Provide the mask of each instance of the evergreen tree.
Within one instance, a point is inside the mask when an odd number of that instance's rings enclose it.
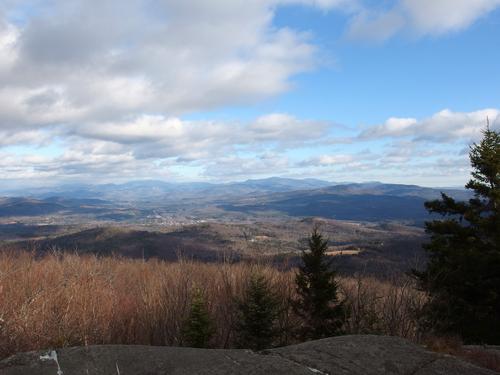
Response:
[[[191,303],[190,310],[188,317],[185,321],[182,330],[182,335],[186,342],[187,346],[198,348],[206,348],[210,339],[214,332],[214,327],[207,309],[203,295],[200,289],[195,289],[193,295]]]
[[[243,348],[249,348],[255,350],[260,350],[271,347],[275,341],[278,332],[276,326],[276,322],[279,304],[276,296],[265,277],[259,274],[252,274],[250,281],[243,298],[238,304],[239,318],[236,328],[238,345]]]
[[[309,251],[303,251],[302,256],[302,263],[296,276],[296,286],[299,299],[294,304],[294,311],[302,318],[304,323],[300,333],[303,339],[317,339],[336,335],[340,334],[345,316],[343,302],[339,302],[338,297],[338,285],[336,281],[336,272],[332,267],[332,259],[326,253],[328,246],[328,241],[324,239],[317,229],[315,228],[309,240]]]
[[[431,236],[430,242],[424,246],[430,258],[426,270],[422,272],[413,271],[417,278],[422,289],[428,293],[430,299],[424,311],[424,324],[440,333],[459,334],[465,342],[500,344],[500,134],[488,128],[483,133],[483,138],[479,144],[472,144],[469,155],[473,170],[471,180],[466,184],[466,188],[472,190],[475,195],[467,202],[459,202],[443,193],[440,200],[426,202],[426,208],[432,213],[437,213],[443,216],[443,220],[436,220],[426,223],[426,230]]]

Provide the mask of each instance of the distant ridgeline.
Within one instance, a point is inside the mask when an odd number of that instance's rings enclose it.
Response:
[[[441,190],[459,200],[469,199],[469,193],[459,189],[438,189],[407,185],[372,183],[333,185],[329,182],[317,180],[299,180],[274,178],[262,180],[250,180],[245,182],[226,184],[186,183],[178,184],[155,181],[138,181],[120,185],[109,184],[92,186],[68,187],[9,192],[11,196],[16,193],[18,197],[0,198],[0,217],[39,216],[54,214],[93,215],[97,220],[133,221],[141,217],[151,215],[155,209],[165,208],[174,213],[190,211],[210,207],[230,213],[263,215],[267,213],[274,215],[287,215],[295,217],[321,217],[341,220],[372,221],[396,220],[421,224],[430,217],[424,207],[424,201],[439,198]],[[24,194],[30,198],[18,198]]]
[[[253,212],[279,212],[292,216],[314,216],[342,220],[367,221],[378,221],[391,220],[408,221],[420,224],[429,219],[429,214],[424,207],[424,202],[430,199],[437,199],[442,191],[459,200],[467,200],[470,196],[467,191],[458,189],[437,189],[427,188],[411,185],[403,185],[374,183],[372,184],[356,184],[338,185],[320,189],[269,194],[262,196],[260,200],[249,203],[224,204],[220,206],[228,211]]]

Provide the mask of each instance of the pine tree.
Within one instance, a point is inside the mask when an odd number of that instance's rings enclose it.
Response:
[[[479,144],[472,144],[469,154],[472,168],[472,177],[465,187],[473,191],[474,195],[468,202],[459,202],[443,193],[440,200],[426,202],[426,208],[432,213],[437,213],[443,216],[443,220],[435,220],[426,223],[426,230],[431,236],[430,242],[424,246],[429,256],[429,261],[425,271],[412,271],[416,276],[422,289],[428,293],[429,301],[424,311],[424,323],[439,333],[460,335],[465,342],[500,344],[500,134],[488,128],[483,133],[483,138]]]
[[[239,319],[236,329],[238,346],[242,348],[249,348],[255,350],[261,350],[267,348],[272,347],[278,333],[276,326],[276,322],[279,304],[276,296],[265,277],[259,274],[253,274],[250,279],[249,284],[245,292],[243,299],[238,303]]]
[[[309,251],[303,251],[302,256],[302,263],[296,276],[296,286],[299,299],[294,304],[294,311],[302,318],[304,323],[300,333],[299,333],[303,339],[317,339],[337,335],[341,333],[344,317],[344,309],[343,302],[339,302],[338,295],[338,285],[336,281],[336,272],[332,267],[332,260],[326,253],[328,246],[328,241],[324,239],[317,229],[315,228],[309,240]]]
[[[214,332],[214,328],[208,311],[207,310],[203,294],[200,289],[195,289],[193,295],[191,303],[190,310],[188,317],[185,321],[182,330],[182,335],[188,346],[198,348],[207,348],[210,339]]]

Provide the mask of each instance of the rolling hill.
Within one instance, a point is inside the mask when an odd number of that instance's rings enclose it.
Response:
[[[103,208],[111,203],[97,199],[91,199],[52,197],[41,199],[18,197],[8,197],[6,198],[0,198],[0,217],[39,216],[49,215],[57,213],[97,213],[107,210]]]
[[[428,188],[410,185],[372,183],[365,184],[349,184],[332,186],[320,189],[309,190],[270,194],[233,203],[220,205],[224,210],[248,213],[275,212],[297,217],[314,216],[340,220],[369,221],[384,221],[388,220],[407,221],[419,224],[430,218],[424,206],[425,201],[439,198],[440,194],[444,192],[459,200],[467,199],[470,195],[465,190],[441,189]]]
[[[136,181],[119,185],[112,184],[81,187],[77,189],[73,186],[68,191],[62,187],[56,192],[33,192],[34,198],[4,198],[0,200],[0,217],[39,216],[54,214],[93,215],[93,219],[100,221],[134,222],[142,218],[158,215],[180,215],[221,220],[237,213],[242,215],[261,216],[266,214],[299,217],[321,217],[342,220],[369,221],[402,221],[420,224],[429,217],[423,203],[428,200],[438,198],[443,191],[459,200],[467,199],[470,195],[464,190],[426,188],[413,185],[371,183],[334,185],[330,182],[310,179],[299,180],[279,178],[270,178],[261,180],[249,180],[242,182],[223,184],[191,183],[170,183],[159,181]]]

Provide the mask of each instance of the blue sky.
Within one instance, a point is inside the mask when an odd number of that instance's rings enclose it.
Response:
[[[75,182],[115,182],[148,178],[181,181],[225,181],[278,176],[302,178],[313,177],[336,181],[382,181],[437,186],[464,185],[470,172],[467,153],[468,145],[479,139],[488,117],[493,128],[500,128],[500,75],[498,71],[500,36],[500,0],[408,0],[386,1],[341,0],[219,0],[92,1],[76,0],[8,0],[0,5],[0,174],[3,186],[42,185]]]

